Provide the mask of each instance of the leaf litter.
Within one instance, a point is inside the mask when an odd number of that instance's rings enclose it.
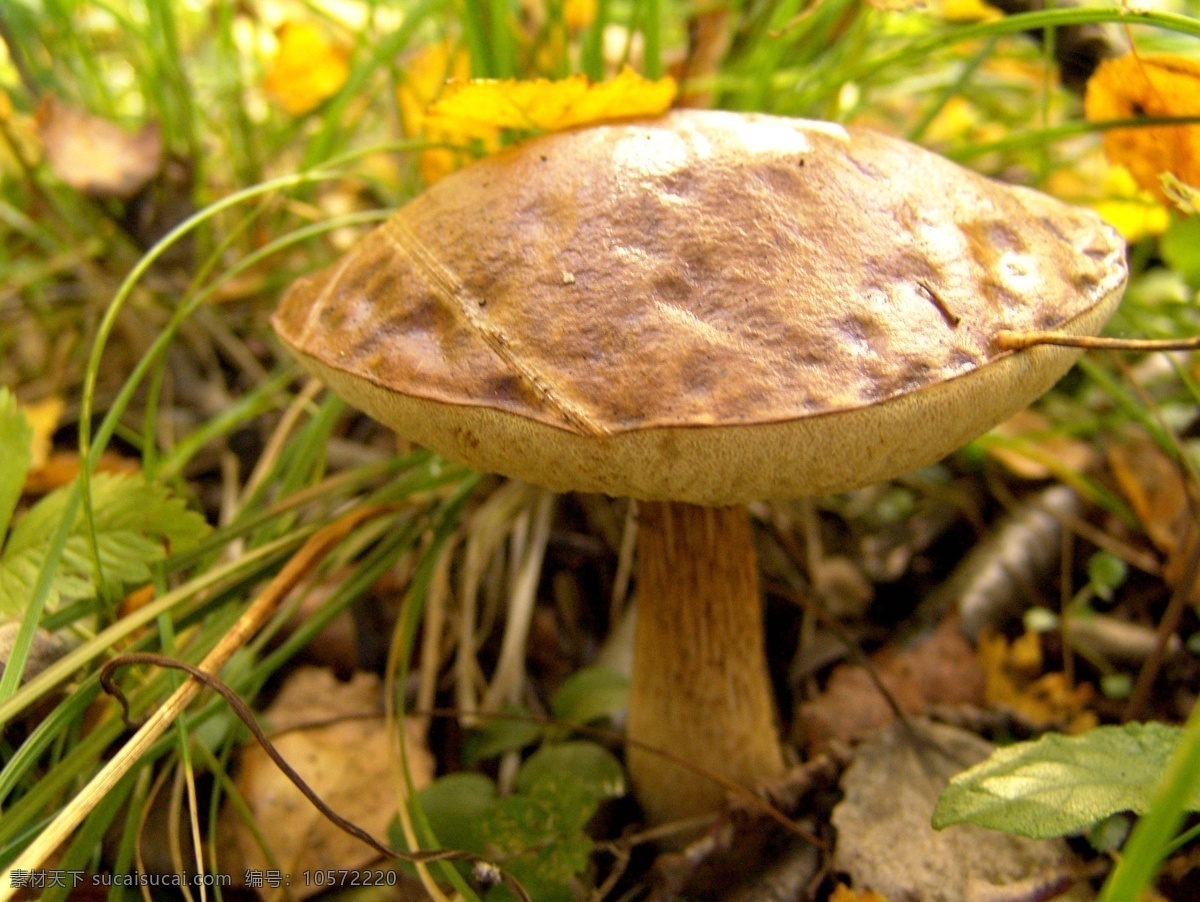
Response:
[[[310,667],[297,669],[287,677],[272,703],[261,714],[262,723],[276,746],[310,787],[338,812],[374,836],[385,836],[401,799],[388,797],[384,788],[393,786],[391,750],[394,742],[384,717],[381,681],[372,674],[357,673],[347,683],[339,683],[328,670]],[[324,818],[279,770],[260,747],[251,745],[242,752],[236,785],[238,794],[255,822],[253,831],[231,801],[221,813],[223,848],[218,851],[233,873],[279,869],[292,874],[380,867],[379,854]],[[418,790],[431,781],[435,765],[417,718],[406,718],[402,730],[406,758],[413,784]],[[315,884],[291,887],[291,893],[302,899],[327,889]]]

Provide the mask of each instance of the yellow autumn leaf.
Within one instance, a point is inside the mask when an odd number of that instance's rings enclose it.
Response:
[[[298,116],[308,112],[337,92],[345,82],[350,71],[346,50],[332,42],[316,24],[301,22],[286,22],[278,31],[278,50],[263,80],[263,88],[289,115]]]
[[[570,29],[577,30],[590,26],[595,19],[598,7],[598,0],[564,0],[562,10],[564,24]]]
[[[31,428],[32,434],[30,446],[31,455],[30,470],[45,466],[50,454],[53,434],[57,429],[65,406],[63,400],[57,396],[50,396],[44,400],[26,405],[22,405],[22,409]]]
[[[1133,243],[1147,237],[1161,234],[1170,225],[1169,211],[1155,196],[1139,187],[1130,172],[1123,166],[1110,164],[1103,153],[1098,150],[1077,160],[1069,167],[1061,168],[1050,174],[1043,186],[1048,193],[1070,203],[1089,206],[1119,231],[1128,242]]]
[[[1151,117],[1180,117],[1200,115],[1200,61],[1184,57],[1167,55],[1143,56],[1131,53],[1121,57],[1104,61],[1089,80],[1085,100],[1085,112],[1089,121]],[[1168,201],[1161,184],[1161,176],[1167,172],[1187,183],[1200,183],[1200,125],[1184,125],[1112,129],[1103,134],[1104,150],[1110,161],[1127,169],[1140,187],[1162,202]]]
[[[1154,194],[1140,188],[1129,171],[1124,166],[1114,165],[1106,172],[1101,185],[1102,196],[1091,205],[1105,220],[1118,229],[1128,242],[1135,242],[1144,237],[1163,234],[1170,224],[1170,215],[1166,207],[1159,203]]]
[[[886,897],[873,890],[867,889],[857,891],[839,883],[829,898],[829,902],[888,902]]]
[[[396,93],[405,133],[413,138],[424,138],[433,143],[464,146],[480,143],[489,152],[500,147],[500,129],[485,124],[433,119],[429,114],[429,107],[439,98],[449,80],[466,80],[470,73],[470,58],[464,50],[447,41],[427,46],[414,56],[404,72],[404,78]],[[446,147],[430,147],[420,154],[421,175],[426,184],[431,184],[463,165],[472,158],[469,154]]]
[[[1062,672],[1038,674],[1042,667],[1041,639],[1036,633],[1027,632],[1010,643],[1002,635],[986,634],[979,639],[978,653],[985,676],[985,696],[989,704],[1014,711],[1034,726],[1045,727],[1063,725],[1068,733],[1081,732],[1097,724],[1096,714],[1086,708],[1093,695],[1093,688],[1085,682],[1072,686]]]
[[[941,16],[945,21],[956,23],[984,22],[993,21],[1003,18],[1003,12],[981,0],[942,0],[941,7]]]
[[[476,80],[452,83],[430,110],[430,115],[443,122],[450,123],[489,125],[495,128],[554,131],[607,120],[659,115],[668,109],[676,96],[677,85],[671,77],[649,81],[627,67],[612,79],[594,84],[583,74],[559,80]]]

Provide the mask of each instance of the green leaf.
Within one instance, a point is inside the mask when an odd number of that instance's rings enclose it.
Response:
[[[1164,193],[1186,216],[1193,216],[1200,213],[1200,190],[1179,180],[1173,173],[1165,172],[1159,175]]]
[[[113,592],[150,580],[150,565],[172,552],[183,551],[195,545],[210,529],[201,515],[187,509],[182,500],[172,497],[164,486],[126,475],[96,474],[91,481],[98,554],[106,586],[94,586],[93,564],[82,511],[77,513],[46,607],[52,611],[61,604],[97,596],[100,588]],[[52,493],[35,505],[15,526],[0,558],[0,614],[18,615],[30,593],[46,555],[51,534],[64,513],[70,490],[69,485]]]
[[[480,820],[497,802],[496,786],[488,776],[473,772],[461,772],[446,775],[435,780],[416,793],[416,800],[425,814],[433,831],[442,847],[462,850],[477,854],[483,854],[483,841],[479,828]]]
[[[611,717],[627,707],[629,679],[617,671],[605,667],[591,666],[580,669],[569,677],[556,692],[551,702],[551,709],[556,719],[575,725],[585,725],[605,717]]]
[[[569,886],[573,877],[585,871],[593,848],[593,842],[584,829],[596,810],[599,800],[592,786],[575,782],[568,773],[555,772],[543,775],[529,793],[518,792],[501,800],[481,818],[480,827],[486,847],[504,861],[504,868],[520,882],[535,902],[570,902],[574,897]],[[514,898],[506,887],[495,887],[487,896],[489,902]]]
[[[415,800],[423,812],[440,848],[459,850],[482,856],[484,852],[484,844],[480,826],[482,819],[497,803],[497,791],[494,782],[487,776],[473,772],[458,772],[439,777],[416,793]],[[411,852],[398,818],[394,818],[389,827],[389,837],[393,848]],[[470,862],[455,862],[453,866],[466,878],[471,870]],[[401,869],[413,876],[417,870],[410,863],[400,862]]]
[[[982,763],[956,776],[940,797],[932,819],[935,829],[958,823],[971,823],[1033,838],[1046,838],[1086,832],[1109,816],[1122,811],[1143,812],[1181,735],[1181,729],[1154,723],[1095,728],[1080,736],[1047,735],[1038,740],[1002,748]],[[1200,789],[1186,803],[1187,810],[1200,812]]]
[[[1088,572],[1089,580],[1094,590],[1099,597],[1105,600],[1111,600],[1116,589],[1122,585],[1127,576],[1128,568],[1124,561],[1109,552],[1099,551],[1092,555],[1088,562]]]
[[[1165,262],[1174,270],[1181,274],[1193,289],[1200,285],[1200,217],[1184,217],[1175,220],[1160,238],[1160,252]]]
[[[595,743],[582,740],[545,745],[524,762],[516,778],[516,786],[519,792],[533,794],[541,782],[564,779],[594,796],[597,801],[622,796],[626,791],[624,772],[618,760],[607,750]]]
[[[531,717],[531,712],[526,708],[506,705],[500,714],[518,715],[512,718],[503,716],[487,719],[480,728],[469,732],[464,744],[464,757],[467,765],[474,765],[483,759],[525,748],[542,738],[542,728],[538,723],[521,718]]]
[[[535,902],[569,902],[576,897],[571,888],[573,879],[586,870],[594,845],[585,828],[602,800],[625,793],[624,773],[617,759],[603,747],[584,741],[544,745],[524,763],[517,776],[515,793],[503,799],[479,818],[479,827],[486,849],[504,861],[505,870],[519,881]],[[488,902],[506,902],[514,897],[506,887],[494,887],[487,895]]]
[[[32,429],[25,415],[18,406],[14,395],[6,388],[0,386],[0,458],[4,463],[0,468],[0,548],[2,548],[8,525],[19,498],[31,461]]]

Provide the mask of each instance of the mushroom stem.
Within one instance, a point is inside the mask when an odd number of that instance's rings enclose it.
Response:
[[[750,788],[781,774],[785,766],[775,724],[773,698],[766,662],[755,553],[748,514],[744,507],[710,508],[671,502],[648,502],[640,505],[638,548],[638,606],[628,727],[629,740],[667,751],[694,766],[694,770],[631,744],[627,761],[637,796],[650,820],[658,823],[709,814],[721,806],[727,789],[703,771]]]

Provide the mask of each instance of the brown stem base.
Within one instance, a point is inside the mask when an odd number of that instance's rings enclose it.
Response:
[[[658,823],[698,816],[719,810],[728,789],[710,774],[750,789],[781,774],[784,768],[765,656],[756,562],[748,514],[745,508],[707,508],[675,503],[651,502],[639,507],[638,572],[638,609],[628,728],[629,739],[667,751],[694,766],[695,770],[631,745],[627,759],[636,794],[651,821]]]

